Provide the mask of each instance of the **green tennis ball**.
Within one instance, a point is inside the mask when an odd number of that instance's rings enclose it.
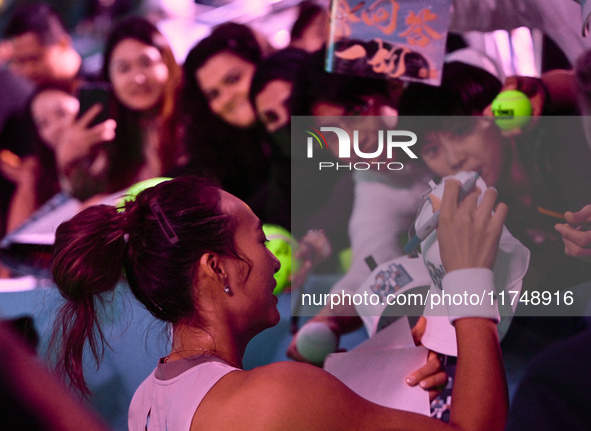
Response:
[[[529,123],[532,113],[532,107],[528,97],[522,92],[515,90],[508,90],[499,93],[492,103],[492,110],[497,125],[503,130],[510,130],[521,129]]]
[[[277,285],[273,292],[278,295],[291,286],[291,282],[290,278],[292,273],[292,251],[297,247],[297,243],[293,240],[290,232],[280,226],[271,224],[263,224],[263,230],[268,241],[267,246],[271,251],[279,260],[281,264],[281,268],[275,275]]]
[[[340,270],[342,273],[346,273],[350,268],[352,263],[352,249],[353,248],[349,247],[348,248],[341,250],[338,255],[339,264]]]
[[[296,347],[301,356],[317,364],[323,363],[327,355],[336,351],[338,346],[338,338],[328,325],[321,322],[311,322],[304,325],[298,332],[296,336]]]
[[[141,181],[130,186],[120,200],[115,205],[118,211],[122,211],[126,202],[134,201],[138,194],[144,190],[151,187],[155,186],[160,183],[166,181],[171,180],[171,178],[163,177],[157,177]]]

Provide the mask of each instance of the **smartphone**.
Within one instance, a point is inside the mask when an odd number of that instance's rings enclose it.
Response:
[[[80,117],[94,105],[98,103],[102,105],[102,109],[91,122],[88,126],[92,126],[101,123],[110,118],[113,118],[113,95],[111,86],[106,83],[87,83],[79,89],[77,97],[79,101],[80,107],[78,117]]]

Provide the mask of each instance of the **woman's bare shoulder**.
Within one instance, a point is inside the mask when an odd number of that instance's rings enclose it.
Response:
[[[278,362],[248,371],[231,373],[225,377],[210,391],[197,410],[194,421],[205,429],[205,425],[214,426],[218,429],[242,429],[321,430],[374,429],[377,424],[405,423],[409,414],[378,406],[360,397],[329,373],[315,366],[294,362]]]
[[[302,363],[284,361],[254,368],[254,369],[238,373],[232,373],[224,383],[231,387],[236,397],[248,397],[258,393],[258,402],[265,403],[273,403],[279,398],[285,400],[289,398],[297,398],[300,394],[323,390],[328,385],[334,385],[346,389],[342,383],[330,374],[318,367]]]

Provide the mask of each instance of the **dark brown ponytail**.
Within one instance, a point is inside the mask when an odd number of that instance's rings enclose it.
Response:
[[[51,345],[58,357],[57,368],[60,373],[67,376],[74,387],[78,388],[84,396],[90,394],[85,384],[82,369],[83,350],[87,340],[93,356],[97,362],[101,359],[105,343],[105,339],[99,323],[97,306],[104,301],[102,294],[113,291],[121,277],[126,246],[126,228],[124,215],[111,206],[101,205],[88,208],[77,215],[70,221],[62,224],[58,227],[54,249],[53,277],[62,295],[67,301],[59,312],[55,322]]]

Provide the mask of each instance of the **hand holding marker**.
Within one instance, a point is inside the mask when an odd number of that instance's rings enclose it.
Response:
[[[438,227],[439,221],[439,210],[437,210],[421,227],[417,229],[416,233],[404,247],[404,252],[408,254],[412,253],[428,235]],[[459,202],[474,188],[481,173],[479,172],[462,184],[459,194]]]

